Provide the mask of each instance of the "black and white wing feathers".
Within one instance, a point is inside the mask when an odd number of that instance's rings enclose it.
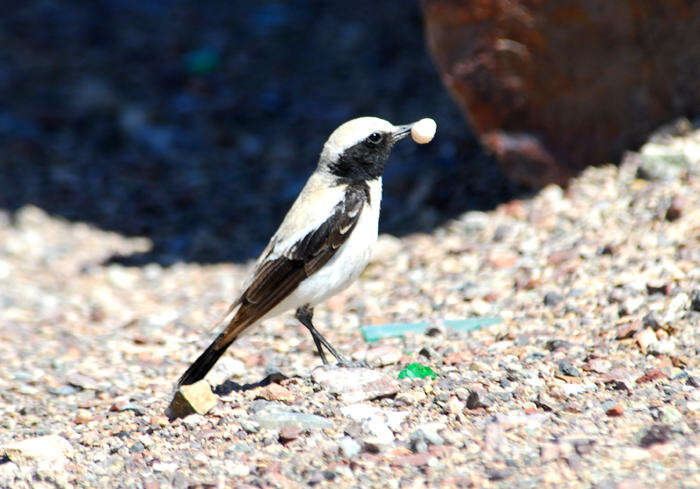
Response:
[[[273,238],[262,255],[247,287],[232,307],[238,306],[238,309],[226,328],[188,369],[179,380],[178,385],[190,384],[202,379],[232,342],[247,328],[263,317],[293,292],[303,280],[315,273],[329,261],[346,241],[358,222],[367,198],[367,191],[362,188],[347,186],[343,197],[333,208],[328,218],[293,244],[286,250],[277,250],[277,236]]]

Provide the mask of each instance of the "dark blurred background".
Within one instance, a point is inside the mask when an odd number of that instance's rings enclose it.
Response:
[[[186,260],[213,262],[252,258],[261,250],[314,167],[322,145],[332,130],[347,119],[372,114],[401,124],[429,116],[438,120],[436,141],[424,147],[406,142],[395,149],[386,173],[381,231],[399,234],[428,230],[468,209],[486,209],[513,195],[513,188],[490,159],[483,154],[442,85],[425,49],[419,2],[373,1],[344,2],[312,1],[279,2],[106,0],[102,1],[31,0],[4,10],[0,20],[0,207],[12,211],[31,203],[54,215],[130,235],[148,236],[155,246],[147,255],[115,258],[129,264]]]

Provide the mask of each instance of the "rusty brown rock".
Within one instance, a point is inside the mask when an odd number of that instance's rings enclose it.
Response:
[[[488,150],[494,154],[505,171],[513,180],[530,186],[540,186],[550,182],[562,182],[588,165],[618,160],[623,150],[640,144],[648,133],[657,126],[683,114],[696,114],[700,108],[700,3],[690,0],[667,2],[663,0],[610,2],[605,0],[544,1],[524,0],[424,0],[424,6],[427,43],[444,82]]]
[[[667,378],[667,375],[658,369],[655,368],[647,370],[640,378],[636,379],[636,383],[643,383],[652,381],[664,378]]]
[[[609,416],[614,417],[622,416],[623,413],[624,415],[624,408],[622,405],[618,403],[611,407],[606,410],[606,414]]]
[[[287,403],[293,403],[296,397],[293,392],[286,388],[276,383],[272,383],[259,389],[257,397],[265,399],[269,401],[279,401]]]
[[[666,211],[665,218],[669,221],[674,221],[678,219],[682,216],[684,211],[687,206],[686,200],[688,200],[681,195],[677,195],[673,197],[673,198],[669,206]]]

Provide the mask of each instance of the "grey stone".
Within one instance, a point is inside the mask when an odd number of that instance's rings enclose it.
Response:
[[[696,289],[691,292],[691,297],[690,295],[691,301],[690,306],[690,310],[700,312],[700,289]]]
[[[433,445],[440,445],[444,444],[444,439],[439,434],[438,432],[446,427],[440,423],[427,423],[417,427],[411,435],[410,438],[413,443],[419,443],[421,440]]]
[[[66,386],[63,386],[59,388],[49,388],[48,390],[51,394],[59,396],[71,395],[81,391],[83,389],[70,385]]]
[[[144,444],[140,441],[135,443],[129,448],[129,452],[132,453],[142,453],[145,448]]]
[[[345,457],[352,458],[359,454],[361,450],[361,446],[353,438],[346,436],[341,439],[339,443],[339,448]]]
[[[249,444],[242,442],[231,443],[226,449],[225,452],[225,456],[228,458],[234,458],[239,457],[243,453],[247,454],[248,453],[252,453],[253,449]]]
[[[547,292],[544,297],[543,301],[546,306],[554,306],[558,304],[563,300],[563,296],[561,294],[554,292]]]
[[[298,413],[286,411],[264,411],[255,415],[255,420],[261,427],[271,429],[281,429],[287,427],[296,427],[304,429],[318,428],[323,429],[328,429],[333,427],[333,423],[329,419],[319,416],[310,414]]]
[[[557,339],[547,340],[545,347],[548,351],[565,350],[571,348],[573,344],[565,340]]]
[[[558,365],[559,370],[562,374],[573,377],[578,377],[581,375],[578,371],[571,363],[569,359],[564,359],[559,362]]]
[[[513,473],[513,469],[508,467],[502,468],[487,468],[486,473],[489,480],[494,481],[504,480],[510,477]]]
[[[398,382],[378,371],[367,368],[351,368],[321,367],[313,370],[312,377],[315,382],[323,386],[332,393],[338,395],[342,402],[354,403],[397,394],[399,387]]]
[[[469,394],[466,401],[466,407],[469,409],[487,408],[493,405],[493,399],[488,395],[484,389],[474,388],[469,388]]]
[[[681,149],[659,144],[652,143],[648,143],[642,147],[641,153],[642,161],[637,171],[637,177],[648,180],[672,180],[678,178],[684,170],[690,166],[690,162],[687,157]]]
[[[260,426],[257,422],[250,420],[241,420],[240,424],[243,430],[250,434],[251,433],[256,433],[260,430]]]
[[[639,443],[641,447],[646,448],[655,444],[667,443],[670,439],[671,430],[669,425],[663,424],[656,424],[653,425],[642,433]]]

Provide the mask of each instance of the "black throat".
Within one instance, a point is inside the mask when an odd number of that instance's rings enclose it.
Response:
[[[385,165],[393,144],[387,136],[386,138],[378,144],[372,146],[365,141],[361,141],[350,147],[340,154],[337,160],[329,163],[329,170],[336,177],[339,184],[355,185],[381,177],[384,171]]]

